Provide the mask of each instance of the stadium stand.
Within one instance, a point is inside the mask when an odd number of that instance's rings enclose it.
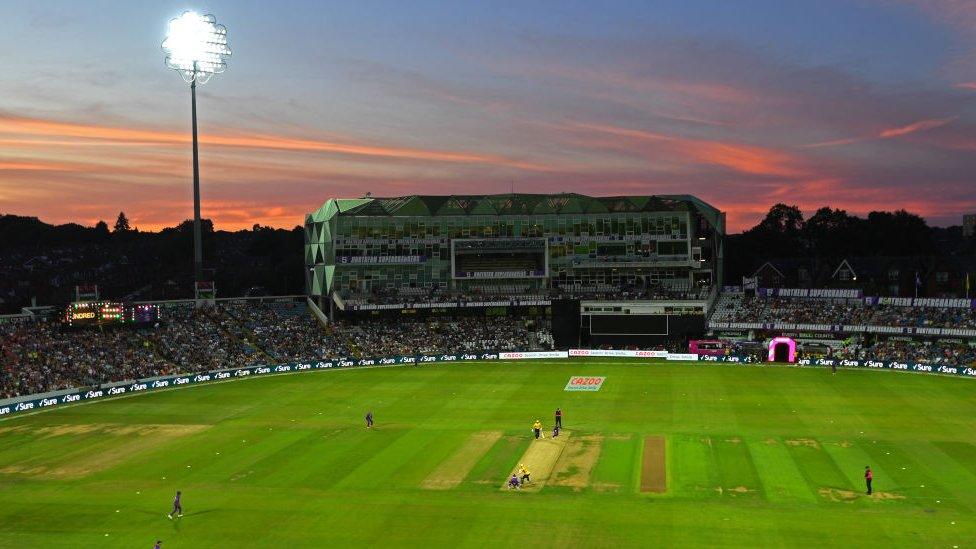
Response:
[[[754,323],[771,323],[776,322],[806,324],[826,324],[852,326],[911,327],[935,327],[957,329],[976,329],[976,311],[970,308],[932,307],[888,305],[868,305],[859,299],[772,298],[754,297],[731,293],[723,293],[717,303],[711,322]]]
[[[709,328],[721,335],[723,327],[751,331],[754,345],[759,340],[791,330],[806,332],[808,339],[818,334],[825,341],[835,341],[827,347],[831,356],[838,358],[926,363],[932,365],[973,366],[976,361],[976,345],[972,337],[976,324],[976,311],[965,302],[946,307],[944,299],[893,299],[883,300],[842,295],[844,291],[837,290],[839,297],[782,297],[783,291],[776,297],[743,294],[740,290],[722,291],[716,302],[709,323]],[[732,353],[739,352],[733,344]],[[817,290],[820,294],[832,292]]]
[[[432,353],[551,349],[553,340],[545,321],[504,318],[486,322],[485,318],[445,317],[403,320],[375,319],[342,320],[323,327],[310,315],[304,303],[245,301],[217,303],[214,307],[194,308],[190,302],[165,304],[162,323],[140,327],[124,326],[99,329],[68,329],[55,319],[32,322],[0,323],[0,399],[181,372],[187,373],[251,365],[325,359]]]
[[[961,342],[938,341],[907,339],[889,339],[863,345],[859,342],[853,342],[842,347],[835,356],[839,358],[864,359],[922,363],[934,365],[965,366],[970,366],[976,363],[976,349]]]

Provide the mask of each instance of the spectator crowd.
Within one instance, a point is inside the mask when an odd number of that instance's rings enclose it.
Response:
[[[846,344],[837,352],[837,358],[906,362],[914,362],[938,366],[943,365],[961,367],[970,367],[976,364],[976,348],[957,340],[928,340],[901,338],[896,339],[892,338],[864,344],[859,342]]]
[[[739,296],[728,299],[724,295],[711,319],[714,322],[823,324],[861,326],[917,327],[976,329],[976,310],[969,308],[911,307],[888,305],[866,305],[860,300],[792,298],[768,298]]]
[[[195,308],[189,302],[161,307],[160,322],[150,326],[126,326],[80,329],[68,329],[56,320],[0,323],[0,399],[70,388],[179,373],[187,373],[262,364],[355,357],[371,357],[433,353],[552,349],[552,338],[543,321],[515,319],[509,317],[385,318],[329,322],[323,327],[302,302],[220,302],[213,307]]]

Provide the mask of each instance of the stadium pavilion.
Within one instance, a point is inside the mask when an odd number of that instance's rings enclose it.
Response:
[[[430,308],[437,303],[462,306],[545,301],[558,297],[580,300],[585,311],[595,303],[661,303],[707,310],[706,301],[721,284],[724,214],[696,197],[685,195],[594,197],[577,194],[505,194],[497,195],[407,196],[387,198],[330,199],[305,218],[305,248],[307,292],[322,309],[336,312],[409,308],[420,303]]]

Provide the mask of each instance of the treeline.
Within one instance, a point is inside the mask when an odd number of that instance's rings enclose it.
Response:
[[[0,215],[0,312],[15,312],[35,299],[38,304],[59,304],[72,300],[75,284],[98,284],[105,299],[178,299],[192,297],[193,221],[189,220],[157,232],[146,232],[131,228],[123,213],[111,231],[104,221],[88,227],[73,223],[53,226],[34,217]],[[251,230],[215,231],[211,220],[205,219],[201,223],[205,272],[216,284],[218,296],[239,296],[247,293],[290,294],[304,293],[303,229],[299,226],[289,230],[254,225]]]
[[[961,227],[931,228],[922,217],[903,210],[893,212],[874,211],[863,217],[848,214],[845,210],[822,207],[806,220],[798,206],[779,203],[773,206],[762,221],[752,228],[740,234],[729,235],[725,252],[727,280],[734,281],[749,275],[766,260],[780,258],[841,259],[859,257],[927,257],[943,255],[976,254],[976,239],[963,239]]]

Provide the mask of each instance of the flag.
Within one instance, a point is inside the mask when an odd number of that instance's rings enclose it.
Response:
[[[922,284],[918,271],[916,271],[915,276],[915,282],[916,288]]]

